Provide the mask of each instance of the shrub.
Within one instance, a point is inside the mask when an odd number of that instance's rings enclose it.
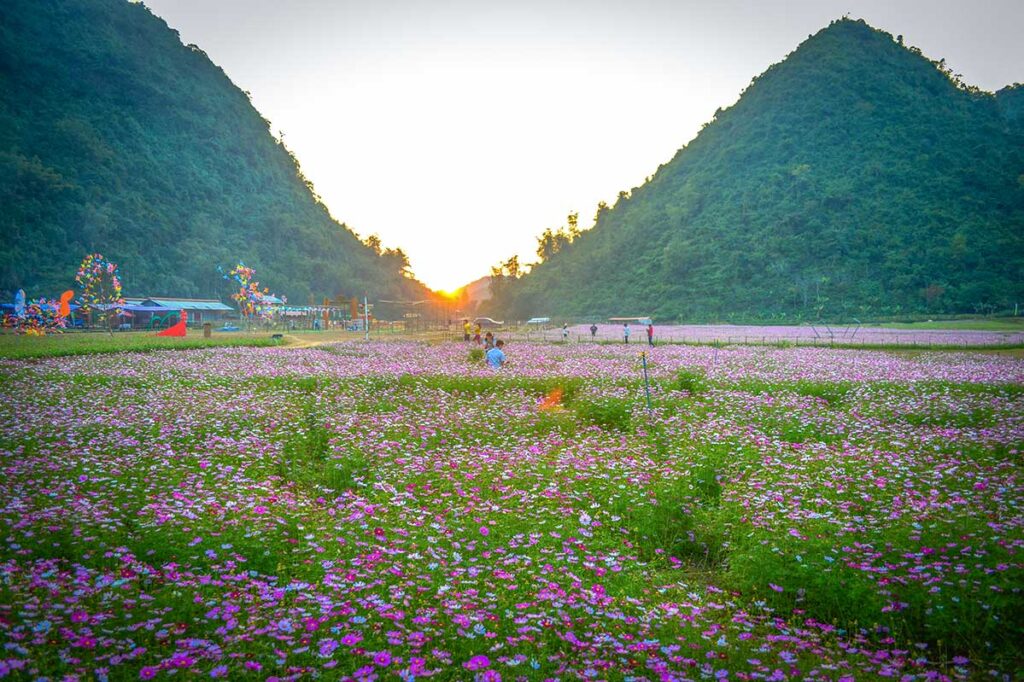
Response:
[[[614,429],[622,431],[628,431],[631,423],[631,411],[629,403],[625,400],[605,398],[598,400],[576,400],[573,404],[575,410],[580,419],[596,425],[606,429]]]
[[[671,384],[671,389],[679,391],[684,391],[692,395],[696,395],[706,391],[708,387],[708,383],[706,375],[703,371],[683,368],[679,371]]]

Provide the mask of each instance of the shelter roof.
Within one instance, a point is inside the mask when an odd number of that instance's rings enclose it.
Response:
[[[228,306],[221,302],[213,299],[171,299],[151,297],[142,301],[142,305],[187,310],[234,311],[232,307]]]

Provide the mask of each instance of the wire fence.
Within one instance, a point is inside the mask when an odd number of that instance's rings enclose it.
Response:
[[[654,344],[725,345],[754,345],[790,347],[890,347],[930,349],[939,348],[1018,348],[1024,346],[1024,332],[1006,332],[974,330],[909,330],[878,328],[853,328],[777,327],[769,328],[686,325],[655,327]],[[593,334],[587,325],[569,326],[565,334],[561,328],[536,329],[517,327],[492,330],[496,337],[511,342],[563,342],[577,344],[627,344],[622,328],[614,325],[598,325]],[[645,326],[631,326],[628,343],[647,345],[648,341]],[[461,331],[456,333],[450,331],[444,336],[452,341],[464,338]]]

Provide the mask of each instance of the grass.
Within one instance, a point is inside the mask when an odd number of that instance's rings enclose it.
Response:
[[[190,330],[189,335],[183,338],[169,337],[159,337],[154,334],[141,332],[119,332],[112,335],[101,332],[75,332],[48,335],[44,337],[0,334],[0,358],[15,359],[30,359],[52,357],[86,355],[117,352],[145,352],[216,347],[261,346],[281,345],[280,341],[271,338],[270,333],[219,333],[208,339],[203,337],[200,332]]]
[[[947,330],[1013,332],[1024,332],[1024,317],[1005,317],[1003,318],[982,318],[922,321],[918,322],[890,322],[875,324],[868,324],[865,326],[911,330]]]

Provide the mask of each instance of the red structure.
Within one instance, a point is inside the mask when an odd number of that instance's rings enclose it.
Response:
[[[164,330],[157,333],[157,336],[170,337],[185,337],[186,333],[187,311],[183,310],[182,309],[180,318],[177,323]]]

